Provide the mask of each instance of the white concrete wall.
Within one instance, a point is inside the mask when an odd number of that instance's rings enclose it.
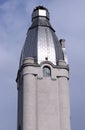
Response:
[[[60,130],[60,126],[59,113],[59,101],[58,97],[59,99],[58,94],[58,84],[57,80],[51,80],[51,76],[50,78],[46,77],[48,78],[43,78],[42,80],[38,80],[37,91],[38,98],[37,102],[38,106],[38,129],[41,130]]]
[[[43,64],[41,67],[37,66],[26,66],[24,67],[22,72],[23,76],[23,115],[23,124],[22,123],[23,128],[20,130],[70,130],[70,112],[69,97],[69,93],[68,76],[68,70],[64,69],[54,68],[50,65],[49,64],[45,64],[47,66],[51,67],[51,77],[43,77],[42,68],[45,65]]]
[[[69,90],[68,79],[65,77],[59,77],[58,80],[58,84],[59,92],[58,90],[59,98],[59,103],[60,117],[60,130],[70,130],[70,107],[69,94]]]
[[[27,74],[23,76],[23,130],[36,130],[36,79],[34,75],[32,74]]]

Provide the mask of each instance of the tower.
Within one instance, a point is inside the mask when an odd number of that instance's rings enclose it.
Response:
[[[69,92],[69,83],[68,85],[69,79],[69,68],[68,66],[66,53],[65,46],[65,42],[63,39],[59,40],[58,39],[55,33],[55,31],[52,27],[49,20],[50,20],[49,14],[48,10],[44,7],[42,6],[38,6],[33,10],[32,17],[32,24],[28,30],[27,35],[24,46],[23,46],[21,54],[19,69],[17,76],[17,80],[18,98],[18,126],[17,130],[70,130],[70,113]]]

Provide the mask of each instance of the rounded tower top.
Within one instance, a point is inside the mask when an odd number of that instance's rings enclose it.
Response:
[[[46,8],[42,6],[37,6],[33,11],[32,16],[32,20],[36,18],[37,17],[47,17],[45,18],[49,19],[49,13],[47,9],[48,8]]]
[[[49,14],[48,10],[44,7],[43,6],[39,6],[37,7],[33,10],[32,17],[32,25],[30,27],[27,32],[27,35],[24,46],[23,47],[21,54],[20,63],[20,67],[23,63],[23,60],[27,58],[29,58],[34,59],[34,63],[36,64],[40,64],[41,62],[48,61],[54,64],[55,65],[57,65],[57,62],[60,60],[64,60],[64,56],[62,48],[62,46],[56,35],[54,30],[51,25],[49,19]]]

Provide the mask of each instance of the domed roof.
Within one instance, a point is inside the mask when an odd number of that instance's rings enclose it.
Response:
[[[42,62],[47,60],[51,62],[55,65],[58,60],[63,60],[63,53],[62,48],[60,42],[59,42],[54,30],[51,25],[49,21],[49,14],[48,10],[44,7],[43,6],[39,6],[37,7],[33,10],[32,17],[32,24],[30,28],[28,30],[27,35],[24,46],[21,53],[20,66],[22,65],[24,59],[30,57],[34,58],[35,62],[35,63],[40,64]]]

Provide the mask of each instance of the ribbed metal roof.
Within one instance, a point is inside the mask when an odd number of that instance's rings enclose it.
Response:
[[[63,60],[63,53],[62,48],[60,42],[59,42],[54,30],[51,25],[49,21],[49,13],[47,9],[41,6],[37,6],[39,7],[35,7],[37,8],[33,10],[32,17],[32,24],[30,28],[28,30],[27,35],[24,46],[21,53],[20,66],[22,65],[24,59],[30,57],[34,58],[35,59],[35,63],[41,64],[40,63],[47,60],[51,62],[55,65],[58,60]]]

